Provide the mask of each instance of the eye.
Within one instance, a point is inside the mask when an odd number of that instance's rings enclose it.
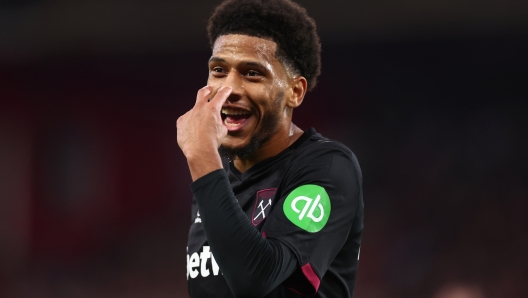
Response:
[[[215,77],[221,77],[225,75],[226,73],[225,69],[221,68],[223,67],[216,66],[214,67],[212,67],[210,71],[210,74]]]
[[[256,71],[251,70],[247,72],[247,76],[253,77],[257,76],[261,76],[261,74],[260,73]]]
[[[224,72],[223,68],[219,67],[214,67],[213,69],[212,67],[212,72],[220,73]]]

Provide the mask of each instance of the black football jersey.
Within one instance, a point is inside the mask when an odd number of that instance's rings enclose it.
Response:
[[[340,143],[323,137],[313,129],[307,130],[295,143],[279,154],[257,164],[242,174],[231,163],[224,161],[224,167],[237,200],[253,226],[265,237],[279,240],[292,250],[298,262],[297,276],[302,276],[315,292],[314,297],[352,297],[358,265],[363,219],[362,176],[356,157],[347,147]],[[212,252],[206,237],[197,203],[193,196],[192,211],[192,223],[189,234],[187,250],[187,274],[189,293],[192,298],[219,297],[233,297]],[[301,289],[302,284],[296,283],[288,279],[265,297],[303,297],[299,293],[306,293],[307,289]]]

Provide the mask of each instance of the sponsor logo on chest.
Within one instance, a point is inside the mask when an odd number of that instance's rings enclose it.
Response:
[[[213,255],[210,250],[210,246],[203,246],[202,251],[200,252],[196,252],[191,255],[187,254],[187,279],[191,278],[195,278],[199,276],[206,277],[211,275],[216,276],[219,274],[219,267],[215,260]],[[210,260],[210,262],[207,261]]]

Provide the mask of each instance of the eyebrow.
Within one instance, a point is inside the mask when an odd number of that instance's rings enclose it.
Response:
[[[252,61],[247,61],[249,62],[243,62],[244,65],[249,66],[255,66],[259,68],[262,68],[267,70],[267,67],[261,63]]]
[[[242,64],[246,66],[255,66],[264,69],[268,70],[268,68],[263,64],[259,62],[253,61],[244,61],[240,64]],[[222,58],[213,56],[209,59],[209,63],[213,62],[217,62],[222,63],[226,62],[226,60]]]
[[[213,62],[226,62],[226,60],[225,59],[213,56],[213,57],[210,58],[208,62],[210,63]]]

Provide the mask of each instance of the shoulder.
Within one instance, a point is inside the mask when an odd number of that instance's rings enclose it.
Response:
[[[361,189],[362,179],[362,173],[357,159],[354,153],[346,146],[340,142],[323,137],[312,128],[306,132],[303,140],[294,149],[294,156],[286,173],[284,183],[292,188],[304,184],[316,184],[320,183],[332,188],[338,185],[342,190],[352,186],[359,190]]]
[[[338,160],[354,168],[360,172],[359,163],[357,158],[353,151],[341,142],[324,137],[312,128],[306,132],[309,135],[300,147],[296,148],[295,157],[293,161],[293,165],[307,165],[313,162],[317,164],[324,162],[328,163],[330,161]]]
[[[321,135],[321,134],[316,132],[314,128],[310,128],[309,130],[305,131],[304,135],[301,137],[302,139],[297,147],[297,151],[306,151],[308,152],[313,151],[317,152],[322,151],[326,151],[330,153],[334,153],[339,152],[343,153],[347,155],[353,155],[352,151],[348,147],[342,143],[336,140],[330,139]]]

